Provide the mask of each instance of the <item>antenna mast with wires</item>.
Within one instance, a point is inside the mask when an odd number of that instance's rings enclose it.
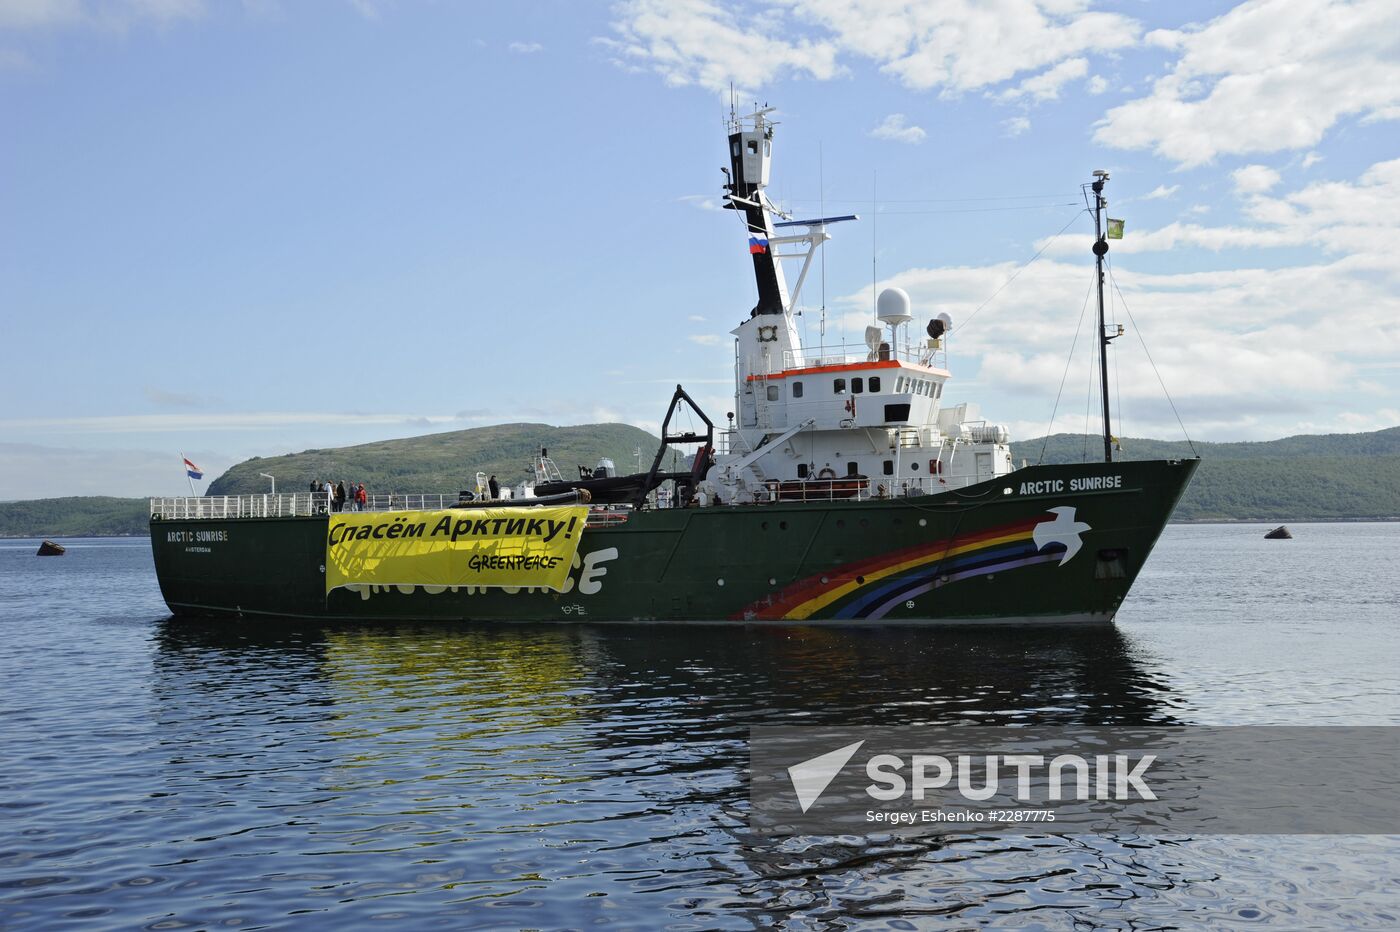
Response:
[[[1110,342],[1122,333],[1121,324],[1111,336],[1106,327],[1104,293],[1104,258],[1108,251],[1107,232],[1103,226],[1103,212],[1108,204],[1103,194],[1104,187],[1109,178],[1109,171],[1097,170],[1092,173],[1095,179],[1091,185],[1094,197],[1095,240],[1092,250],[1096,258],[1096,281],[1098,301],[1098,312],[1097,316],[1100,348],[1100,373],[1104,454],[1105,462],[1112,463],[1113,436],[1111,432],[1107,357],[1107,350]]]

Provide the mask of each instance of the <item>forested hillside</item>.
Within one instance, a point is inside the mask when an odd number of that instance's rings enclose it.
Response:
[[[1304,435],[1263,442],[1195,443],[1195,453],[1187,443],[1125,437],[1121,442],[1123,458],[1135,460],[1201,456],[1202,464],[1177,510],[1175,520],[1284,520],[1400,517],[1400,427],[1380,431],[1354,434]],[[1103,450],[1101,437],[1074,434],[1060,434],[1012,444],[1015,461],[1042,462],[1059,463],[1098,461]]]
[[[1187,443],[1124,438],[1120,456],[1126,459],[1183,458],[1199,454],[1203,461],[1175,516],[1178,521],[1239,520],[1277,521],[1400,518],[1400,427],[1368,433],[1297,436],[1259,443],[1195,443],[1195,453]],[[544,446],[566,476],[575,475],[576,465],[593,466],[601,456],[611,457],[622,471],[636,469],[635,449],[641,448],[644,468],[649,465],[659,441],[644,431],[621,423],[555,428],[544,424],[511,424],[248,460],[235,466],[210,484],[209,495],[267,491],[263,471],[277,477],[280,491],[303,491],[312,478],[364,482],[374,492],[452,492],[471,487],[477,470],[496,474],[503,485],[512,485],[525,478],[532,456]],[[100,497],[74,497],[0,503],[0,537],[110,536],[146,533],[147,500]],[[1015,462],[1077,463],[1098,460],[1103,449],[1100,437],[1062,434],[1012,444]]]

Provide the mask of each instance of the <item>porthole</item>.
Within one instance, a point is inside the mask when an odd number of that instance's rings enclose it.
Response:
[[[920,518],[918,523],[921,528],[927,526],[927,522],[925,518]]]
[[[836,522],[836,526],[838,529],[842,529],[845,527],[845,523],[844,519],[838,519]]]
[[[717,585],[721,587],[725,586],[725,581],[722,577],[717,580]]]
[[[863,585],[865,581],[865,576],[857,576],[855,582],[860,585]]]
[[[776,586],[777,582],[776,578],[770,577],[768,581],[770,586]]]
[[[769,524],[765,521],[761,523],[761,529],[765,531],[769,529]]]
[[[820,579],[821,584],[826,585],[829,581],[829,577],[822,575]]]
[[[787,530],[788,527],[787,522],[784,521],[779,523],[779,530]]]
[[[859,521],[859,525],[862,527],[868,527],[869,524],[868,519],[862,518]]]

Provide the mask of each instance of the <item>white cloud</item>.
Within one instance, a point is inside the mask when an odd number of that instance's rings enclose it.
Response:
[[[688,315],[687,319],[692,322],[706,322],[707,319],[704,316],[696,314]]]
[[[725,338],[718,335],[710,334],[697,334],[686,336],[690,341],[703,346],[718,346],[725,342]]]
[[[537,42],[525,42],[516,41],[509,43],[507,48],[510,52],[518,54],[530,54],[537,53],[543,50],[544,46]]]
[[[1021,135],[1028,131],[1031,127],[1031,122],[1026,116],[1016,116],[1005,121],[1001,124],[1005,135],[1012,137]]]
[[[758,87],[787,74],[827,80],[844,73],[842,57],[869,59],[910,89],[955,93],[987,89],[1029,73],[1023,95],[1052,98],[1065,81],[1085,75],[1084,54],[1124,49],[1135,44],[1142,27],[1124,15],[1086,10],[1088,0],[1002,0],[995,4],[933,3],[893,3],[888,0],[765,0],[749,5],[723,0],[628,0],[617,7],[616,39],[602,40],[620,64],[643,63],[673,85],[697,85],[725,93],[731,81],[744,87]]]
[[[1219,439],[1266,438],[1313,428],[1366,430],[1397,424],[1400,395],[1400,332],[1392,324],[1400,315],[1400,272],[1392,258],[1400,249],[1400,160],[1376,163],[1352,182],[1317,182],[1286,193],[1259,193],[1248,199],[1242,222],[1227,226],[1178,223],[1130,234],[1112,247],[1108,313],[1130,329],[1112,350],[1116,385],[1132,436],[1171,436],[1180,434],[1138,340],[1138,327],[1193,434]],[[975,369],[976,395],[989,417],[1033,415],[1039,405],[1048,413],[1065,367],[1076,318],[1092,295],[1092,267],[1087,260],[1091,235],[1063,236],[1046,245],[1045,254],[986,306],[978,310],[1019,268],[1019,264],[908,269],[879,283],[906,288],[917,309],[949,311],[956,324],[948,345],[964,366],[956,375]],[[1314,250],[1315,257],[1291,266],[1232,264],[1210,271],[1136,272],[1131,256],[1147,252],[1182,255],[1189,249],[1234,250],[1273,247]],[[1062,401],[1057,428],[1083,430],[1089,345],[1082,329],[1070,381],[1076,402]],[[868,315],[870,291],[863,289],[840,300],[856,316]],[[1360,409],[1362,417],[1332,420],[1334,413]],[[1077,408],[1079,422],[1064,417]]]
[[[1243,195],[1261,194],[1275,187],[1282,180],[1278,171],[1263,165],[1254,164],[1243,167],[1232,172],[1231,177],[1235,186],[1236,193]]]
[[[1310,168],[1325,158],[1316,152],[1309,152],[1303,159],[1301,163],[1302,168],[1306,169]]]
[[[1087,91],[1092,95],[1100,95],[1107,91],[1109,86],[1108,81],[1099,75],[1094,75],[1088,81],[1086,87]]]
[[[911,144],[916,144],[922,142],[928,134],[920,127],[907,124],[905,115],[901,113],[894,113],[886,117],[881,124],[874,128],[870,133],[872,137]]]
[[[1002,92],[999,96],[1004,101],[1028,96],[1035,100],[1040,101],[1058,98],[1061,88],[1068,82],[1084,77],[1088,70],[1087,60],[1083,58],[1073,58],[1061,62],[1041,73],[1028,78],[1015,87]]]
[[[1255,192],[1246,203],[1245,216],[1253,225],[1210,226],[1175,222],[1150,231],[1133,232],[1112,247],[1115,254],[1160,252],[1192,247],[1212,250],[1290,247],[1314,247],[1332,254],[1348,256],[1354,266],[1386,268],[1387,256],[1400,252],[1400,159],[1374,164],[1355,182],[1316,182],[1288,194],[1270,197],[1267,193],[1277,182],[1266,176],[1245,183],[1268,187],[1242,190]],[[1062,236],[1053,243],[1039,242],[1050,256],[1078,255],[1088,249],[1090,236]],[[1191,212],[1204,213],[1209,209],[1198,204]]]
[[[619,19],[613,25],[620,38],[598,40],[614,52],[619,63],[639,62],[651,68],[672,86],[698,85],[718,92],[727,92],[731,82],[743,89],[763,85],[784,74],[804,74],[823,81],[841,73],[836,61],[837,47],[831,42],[801,38],[790,40],[777,37],[792,34],[790,29],[776,28],[783,18],[784,10],[770,6],[744,12],[710,0],[629,0],[618,7]]]
[[[1160,185],[1139,199],[1141,200],[1150,200],[1167,199],[1173,197],[1180,188],[1180,185],[1174,185],[1169,187],[1164,185]]]
[[[1249,0],[1199,28],[1148,33],[1146,41],[1178,54],[1170,72],[1155,81],[1150,94],[1110,110],[1095,132],[1096,141],[1121,148],[1150,150],[1185,167],[1207,164],[1221,154],[1259,153],[1311,147],[1343,116],[1394,120],[1400,113],[1400,32],[1396,30],[1393,0]]]

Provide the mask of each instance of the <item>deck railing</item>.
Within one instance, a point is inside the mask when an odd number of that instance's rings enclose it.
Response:
[[[328,511],[324,493],[292,493],[150,498],[149,516],[168,520],[291,517],[324,515]],[[851,490],[848,479],[808,480],[799,487],[789,485],[786,489],[773,482],[755,504],[762,505],[780,502],[861,501],[924,496],[958,490],[991,477],[964,476],[944,477],[922,476],[896,480],[892,477],[878,477]],[[345,506],[345,511],[386,512],[404,510],[436,510],[454,507],[460,502],[458,496],[450,494],[373,494],[363,507]],[[594,506],[590,511],[587,527],[599,527],[625,523],[632,510],[625,507]]]
[[[882,349],[871,350],[866,344],[839,344],[820,346],[808,346],[800,351],[784,351],[782,363],[784,370],[858,364],[870,362],[893,361],[942,369],[947,368],[946,349],[943,341],[902,341],[894,347],[884,343]],[[755,371],[755,375],[763,374]]]
[[[328,513],[327,498],[324,493],[299,492],[273,494],[269,493],[220,496],[150,498],[150,513],[152,517],[175,518],[222,518],[311,516]],[[346,504],[345,511],[435,510],[455,506],[460,499],[454,494],[380,494],[368,497],[367,503],[361,508]]]

